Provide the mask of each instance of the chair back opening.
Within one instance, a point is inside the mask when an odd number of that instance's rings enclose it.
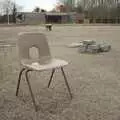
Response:
[[[43,33],[35,33],[31,32],[27,32],[25,33],[20,33],[18,43],[18,47],[20,59],[28,59],[35,60],[39,60],[39,62],[45,62],[43,61],[47,60],[51,58],[51,56],[48,44],[46,37]]]

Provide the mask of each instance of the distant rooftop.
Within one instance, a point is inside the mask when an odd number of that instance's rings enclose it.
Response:
[[[56,12],[46,12],[46,15],[68,15],[68,13],[64,13]]]

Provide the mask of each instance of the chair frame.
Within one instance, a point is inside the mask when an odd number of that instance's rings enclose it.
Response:
[[[29,79],[28,75],[29,73],[30,72],[35,70],[28,69],[24,67],[23,67],[20,72],[19,74],[17,86],[16,92],[16,96],[18,96],[20,86],[21,78],[23,74],[24,71],[25,73],[26,81],[28,85],[29,91],[31,95],[32,100],[36,113],[38,109],[37,110],[37,106],[34,95],[32,91],[32,89]],[[64,78],[66,86],[68,90],[70,97],[71,100],[72,98],[72,94],[68,83],[66,75],[62,66],[61,68],[60,66],[62,74]],[[55,72],[55,68],[53,69],[52,70],[52,71],[48,85],[48,89],[49,88],[52,81],[53,76]]]

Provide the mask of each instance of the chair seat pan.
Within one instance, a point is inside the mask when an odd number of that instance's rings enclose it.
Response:
[[[29,69],[38,71],[42,71],[51,69],[58,68],[65,66],[69,63],[63,60],[57,59],[50,59],[49,61],[45,61],[45,62],[41,64],[38,62],[34,61],[34,63],[32,60],[32,62],[29,60],[22,60],[21,63],[23,66],[28,68]]]

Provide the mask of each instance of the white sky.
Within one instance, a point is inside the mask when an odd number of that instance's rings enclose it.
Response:
[[[54,8],[57,1],[58,0],[14,0],[17,4],[22,6],[23,7],[23,11],[33,11],[33,10],[36,6],[42,8],[42,9],[46,9],[48,11],[53,9]]]

